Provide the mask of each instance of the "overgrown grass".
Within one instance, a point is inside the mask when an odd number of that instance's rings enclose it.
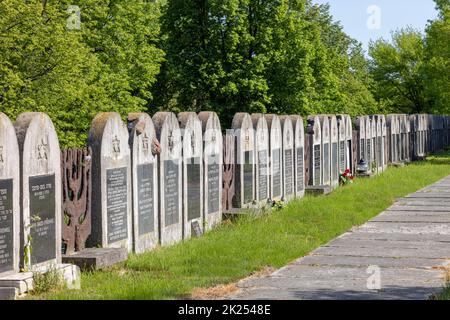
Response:
[[[357,179],[354,184],[338,189],[328,196],[308,197],[293,201],[284,208],[258,217],[244,216],[233,222],[226,221],[218,228],[200,238],[196,238],[171,247],[160,248],[152,252],[139,255],[132,255],[125,263],[107,270],[82,274],[82,290],[76,291],[63,290],[56,292],[31,297],[41,299],[174,299],[188,297],[194,288],[207,287],[234,282],[268,266],[278,268],[324,244],[354,226],[360,225],[390,206],[397,197],[402,197],[436,181],[450,173],[450,154],[446,153],[402,168],[390,168],[384,173],[372,179]]]

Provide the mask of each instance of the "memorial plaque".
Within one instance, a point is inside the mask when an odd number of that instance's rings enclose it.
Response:
[[[127,214],[128,210],[127,191],[127,167],[121,167],[123,168],[106,169],[106,183],[107,215],[108,237],[108,242],[111,243],[127,239],[128,235],[128,219]]]
[[[329,183],[330,179],[330,170],[329,163],[330,165],[329,158],[330,157],[329,150],[329,145],[328,143],[324,143],[323,146],[323,163],[324,161],[323,170],[323,180],[324,184],[325,184]]]
[[[314,185],[320,185],[321,183],[320,175],[321,171],[321,154],[320,145],[314,145]]]
[[[244,203],[249,203],[253,201],[253,169],[252,152],[250,151],[246,151],[245,150],[244,155],[245,162],[243,167],[244,173],[243,181],[244,185]]]
[[[297,190],[298,192],[304,190],[304,155],[303,148],[301,147],[299,148],[297,148]]]
[[[277,197],[281,196],[281,174],[280,176],[281,168],[281,153],[280,149],[276,149],[272,150],[272,152],[273,157],[272,162],[273,170],[273,197]]]
[[[164,187],[165,210],[165,225],[168,226],[175,224],[179,222],[179,202],[181,198],[179,194],[179,165],[177,161],[173,160],[164,160],[164,180],[165,182]]]
[[[14,269],[14,261],[13,257],[14,253],[14,237],[13,202],[13,179],[0,179],[0,274]]]
[[[154,171],[153,164],[142,164],[137,166],[138,209],[139,231],[140,236],[154,231],[154,196],[153,198],[154,192],[153,188],[154,180],[153,173]]]
[[[284,155],[285,174],[284,178],[285,180],[285,185],[284,183],[285,189],[285,193],[286,195],[290,195],[294,193],[294,188],[293,183],[294,185],[293,176],[293,150],[291,149],[287,149],[289,150],[285,150]]]
[[[201,170],[200,172],[201,159],[198,157],[187,159],[187,193],[188,205],[187,209],[188,213],[188,220],[196,219],[201,217],[201,200],[200,196],[201,178]]]
[[[332,143],[332,167],[334,168],[333,173],[333,180],[337,179],[338,177],[338,172],[336,171],[336,167],[338,163],[338,143]]]
[[[191,222],[191,235],[193,235],[195,237],[199,237],[203,234],[202,229],[198,220],[195,220]]]
[[[343,172],[347,169],[345,168],[346,164],[345,158],[346,152],[345,141],[340,141],[339,144],[339,168],[340,172]]]
[[[220,194],[221,183],[220,182],[220,172],[221,168],[219,164],[219,159],[218,155],[210,155],[208,163],[208,177],[207,181],[208,185],[208,214],[210,214],[218,211],[220,207],[220,202],[221,200],[219,196]]]
[[[41,176],[33,176],[29,177],[30,220],[31,248],[31,263],[36,264],[48,261],[56,258],[56,248],[55,201],[55,175],[45,175]]]
[[[369,138],[370,139],[366,139],[367,145],[367,151],[366,149],[367,157],[367,162],[369,167],[369,171],[371,171],[371,164],[373,160],[372,158],[371,149],[372,151],[371,146],[371,139]]]
[[[268,177],[267,173],[268,163],[268,151],[266,150],[262,150],[258,152],[258,169],[259,167],[258,178],[259,183],[258,185],[259,199],[265,199],[267,198],[268,190]]]

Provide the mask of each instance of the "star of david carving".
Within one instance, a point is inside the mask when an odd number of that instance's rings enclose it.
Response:
[[[46,139],[42,138],[41,143],[37,145],[37,154],[38,160],[48,160],[48,143],[44,140]]]
[[[120,145],[120,141],[117,136],[118,135],[115,135],[113,140],[112,141],[113,152],[117,154],[119,154],[121,152]]]

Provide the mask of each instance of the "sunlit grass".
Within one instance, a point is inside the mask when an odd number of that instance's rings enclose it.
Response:
[[[234,222],[226,221],[218,228],[200,238],[192,239],[171,247],[163,248],[140,255],[133,255],[124,263],[106,270],[82,274],[82,290],[76,291],[63,290],[44,295],[30,297],[42,299],[174,299],[188,297],[195,287],[207,287],[234,282],[268,266],[278,268],[308,253],[354,226],[360,225],[390,206],[396,198],[404,196],[430,184],[450,174],[450,153],[421,162],[417,162],[401,168],[390,168],[384,173],[371,179],[357,179],[354,184],[337,189],[331,195],[316,197],[308,197],[293,201],[281,210],[269,212],[256,217],[249,215],[240,217]]]

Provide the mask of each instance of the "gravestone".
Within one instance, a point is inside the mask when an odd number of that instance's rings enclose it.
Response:
[[[253,126],[250,115],[247,113],[236,113],[232,122],[232,129],[234,133],[236,149],[235,178],[235,192],[233,202],[234,208],[251,208],[254,204],[255,185],[254,184],[254,135]]]
[[[346,120],[344,115],[337,115],[336,118],[337,118],[338,130],[338,171],[341,175],[347,168],[346,157],[347,150],[346,143]]]
[[[382,158],[382,171],[385,171],[387,168],[388,159],[389,159],[388,153],[389,151],[387,145],[388,145],[387,140],[387,130],[386,119],[384,115],[378,115],[378,121],[380,122],[381,132],[381,138]]]
[[[291,200],[295,195],[294,169],[295,165],[294,154],[294,130],[291,118],[290,116],[281,116],[280,118],[282,129],[282,152],[283,182],[283,197],[285,201]]]
[[[378,171],[377,149],[377,125],[376,116],[372,115],[368,117],[370,121],[371,135],[371,147],[372,167],[372,173],[376,174]]]
[[[397,116],[394,114],[389,114],[387,117],[387,126],[389,130],[389,143],[390,147],[389,156],[389,161],[394,164],[398,163],[399,162],[398,153],[398,143],[397,145],[398,127]]]
[[[269,114],[264,116],[267,121],[269,132],[269,151],[270,161],[269,172],[270,176],[269,180],[270,198],[272,201],[281,200],[282,196],[282,133],[281,124],[280,120],[278,116],[273,114]]]
[[[352,120],[350,116],[348,115],[344,115],[345,123],[346,152],[346,169],[349,169],[352,173],[353,175],[355,171],[354,156],[353,148],[354,150],[353,141],[353,135]],[[355,152],[355,156],[356,158],[356,154]]]
[[[309,186],[318,186],[322,185],[322,132],[320,120],[318,116],[309,116],[307,120],[307,131],[309,139],[310,139],[309,144],[310,148],[309,152],[310,156],[310,162],[309,169],[310,167],[309,178]]]
[[[251,116],[251,117],[255,134],[255,189],[256,187],[255,198],[259,207],[263,207],[267,205],[269,197],[269,132],[267,122],[263,114],[258,113]]]
[[[329,118],[330,122],[330,126],[331,154],[330,160],[331,185],[336,188],[339,184],[339,136],[337,120],[336,116],[330,114]]]
[[[409,162],[410,155],[409,154],[409,136],[410,132],[409,123],[407,120],[407,118],[406,114],[401,114],[400,116],[399,114],[400,122],[400,133],[401,153],[401,158],[402,162]]]
[[[305,144],[303,119],[299,116],[293,114],[291,117],[294,129],[294,133],[295,137],[294,142],[294,159],[295,179],[294,177],[295,184],[295,188],[296,196],[300,198],[304,196],[305,190],[305,167],[304,163],[305,153]]]
[[[330,122],[328,116],[321,115],[319,117],[321,125],[322,133],[322,149],[321,147],[322,153],[322,185],[331,185],[331,171],[330,173],[331,165],[331,145]]]
[[[145,113],[129,113],[128,118],[129,142],[131,153],[132,196],[133,246],[135,253],[141,253],[155,248],[159,241],[158,208],[158,177],[157,154],[159,150],[159,144],[156,139],[156,135],[153,122],[150,116]]]
[[[197,115],[202,124],[203,140],[203,161],[204,185],[203,189],[204,195],[204,200],[203,207],[204,211],[203,216],[205,230],[210,230],[222,222],[222,184],[223,178],[222,163],[223,153],[223,141],[220,122],[216,112],[201,112]]]
[[[183,170],[182,188],[183,202],[183,238],[188,239],[193,236],[194,227],[197,223],[203,233],[203,154],[203,142],[202,125],[196,113],[192,112],[182,112],[178,114],[178,119],[180,126],[182,138]]]
[[[152,118],[155,128],[157,139],[160,144],[161,150],[159,158],[159,206],[160,244],[164,246],[173,244],[179,242],[183,239],[182,191],[182,149],[181,132],[177,118],[172,112],[157,112]]]
[[[375,156],[377,167],[377,172],[380,173],[383,171],[383,160],[384,152],[383,148],[384,146],[383,142],[382,129],[381,119],[379,115],[374,115],[373,120],[375,123]]]
[[[358,141],[358,149],[357,147],[358,153],[358,161],[365,160],[367,163],[366,146],[366,121],[365,116],[357,116],[355,120],[355,127],[357,131]]]
[[[372,134],[373,136],[372,127],[372,122],[369,116],[365,116],[365,120],[366,138],[366,160],[368,167],[368,172],[369,174],[373,173],[374,166],[373,147],[373,139]]]
[[[92,231],[87,241],[88,247],[117,248],[126,248],[128,252],[132,250],[132,218],[131,175],[131,164],[128,129],[117,112],[98,113],[92,122],[88,140],[88,144],[92,149]]]
[[[20,244],[20,166],[19,148],[15,131],[13,125],[7,116],[0,112],[0,277],[14,273],[19,272],[20,252],[19,250]]]

